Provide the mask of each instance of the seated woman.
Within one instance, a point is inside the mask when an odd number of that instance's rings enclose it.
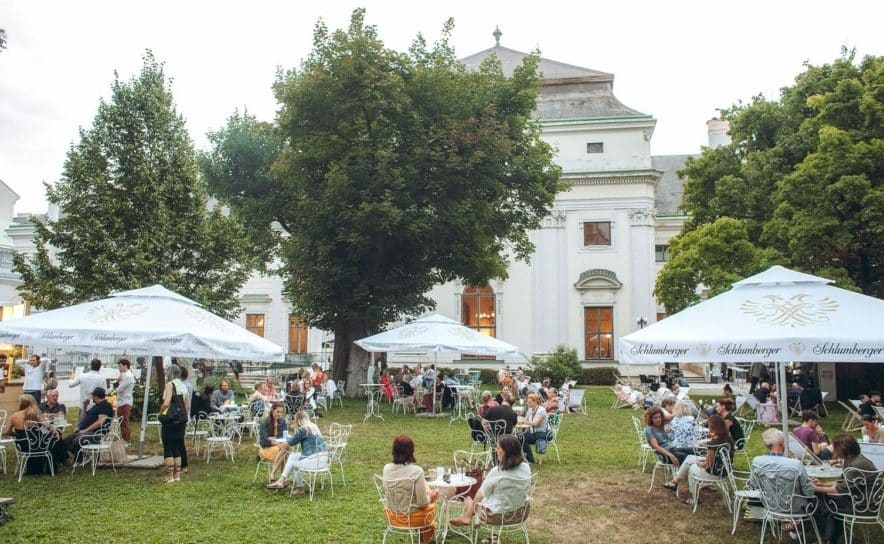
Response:
[[[283,489],[290,475],[294,472],[295,494],[305,494],[303,479],[300,474],[299,468],[312,469],[324,468],[328,463],[328,457],[316,455],[327,451],[326,444],[318,427],[311,421],[309,415],[303,409],[296,414],[295,421],[298,428],[295,434],[286,439],[290,448],[300,445],[301,451],[290,453],[280,478],[266,487],[273,489]]]
[[[428,544],[435,533],[436,492],[428,490],[422,468],[416,464],[413,439],[405,435],[397,435],[394,439],[392,449],[392,462],[385,465],[382,474],[384,481],[387,503],[398,506],[396,510],[385,510],[385,514],[392,525],[404,527],[425,526],[420,535],[422,544]],[[409,512],[404,512],[412,504]]]
[[[866,503],[858,497],[870,497],[875,479],[876,467],[869,459],[862,454],[859,444],[854,436],[847,434],[840,434],[833,439],[832,444],[835,459],[841,459],[843,463],[843,476],[833,483],[825,483],[816,478],[812,479],[815,494],[836,495],[854,492],[854,499],[847,496],[841,496],[830,499],[841,511],[853,509],[862,509],[864,504],[875,504],[872,502]],[[824,542],[835,542],[842,531],[842,520],[830,514],[830,508],[818,508],[815,516],[818,524],[822,530]],[[865,506],[866,511],[861,513],[874,518],[878,512],[868,512],[869,506]],[[853,490],[849,489],[846,482],[848,479],[852,484]]]
[[[664,423],[670,423],[674,416],[672,412],[674,408],[677,399],[673,396],[668,396],[663,399],[660,405],[664,416]]]
[[[262,392],[264,389],[261,384],[256,384],[253,392],[248,396],[247,401],[248,405],[250,406],[255,417],[264,417],[265,408],[271,403],[271,398],[267,396]]]
[[[539,395],[532,393],[527,396],[527,408],[524,418],[519,418],[520,422],[529,426],[527,430],[523,435],[524,443],[523,449],[526,460],[530,463],[534,463],[534,458],[531,449],[531,445],[537,443],[538,440],[547,440],[548,426],[548,416],[545,408],[541,405],[541,401]]]
[[[490,391],[486,390],[482,392],[480,399],[480,403],[477,409],[480,417],[484,417],[486,411],[490,408],[499,406],[499,402],[494,399]]]
[[[19,397],[18,409],[9,416],[2,431],[2,435],[11,436],[15,439],[18,448],[24,451],[30,451],[30,445],[26,431],[27,423],[38,423],[45,424],[46,420],[37,407],[36,401],[31,395],[26,394]],[[53,437],[49,442],[49,450],[51,454],[55,471],[67,458],[67,452],[58,430],[47,425],[39,427],[39,432],[52,433]],[[37,458],[29,458],[26,467],[26,474],[31,475],[50,473],[49,468],[45,463],[45,459]]]
[[[709,432],[706,453],[705,457],[689,455],[683,461],[673,479],[662,486],[668,489],[676,490],[679,483],[691,474],[695,477],[711,474],[719,476],[723,475],[723,468],[718,461],[716,454],[719,447],[729,447],[729,456],[732,461],[734,449],[734,442],[727,429],[723,418],[718,415],[711,415],[707,421]]]
[[[475,513],[481,523],[492,521],[495,515],[514,511],[524,506],[530,486],[531,469],[529,464],[524,461],[519,441],[515,436],[507,435],[498,440],[495,451],[499,463],[488,473],[474,499],[464,496],[464,512],[460,517],[450,520],[452,525],[468,525]]]
[[[262,459],[273,462],[268,475],[270,482],[274,481],[276,475],[286,458],[289,448],[287,443],[280,440],[284,437],[287,425],[285,416],[284,407],[280,402],[274,401],[267,412],[267,416],[263,418],[259,426],[259,437],[258,441],[260,446],[259,454]]]
[[[674,447],[679,448],[693,448],[698,439],[696,418],[692,415],[690,404],[686,400],[677,401],[673,409],[673,418],[670,423]]]
[[[673,442],[671,429],[669,425],[664,423],[664,417],[662,409],[657,406],[653,406],[646,411],[644,417],[646,425],[645,433],[646,441],[651,447],[665,462],[677,466],[693,451],[683,448],[676,448]]]

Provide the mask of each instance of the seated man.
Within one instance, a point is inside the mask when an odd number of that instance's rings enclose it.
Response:
[[[785,457],[785,443],[784,436],[781,430],[774,428],[768,428],[762,435],[762,439],[768,451],[767,454],[753,458],[750,469],[750,486],[754,489],[758,489],[769,496],[771,504],[778,506],[780,510],[796,513],[803,511],[807,504],[807,497],[814,497],[814,486],[806,472],[804,466],[799,460]],[[783,477],[791,478],[791,481],[782,481]],[[780,481],[776,481],[776,477],[780,477]]]
[[[518,416],[511,406],[513,400],[511,395],[507,392],[502,393],[501,402],[499,406],[489,408],[485,410],[485,414],[483,418],[486,422],[501,420],[506,421],[505,425],[504,434],[512,434],[514,428],[518,420]]]
[[[766,382],[762,382],[758,388],[753,392],[753,394],[759,403],[766,403],[771,392],[769,384]],[[809,409],[809,407],[805,407]]]
[[[816,429],[818,417],[815,411],[805,409],[802,413],[802,425],[794,429],[793,433],[798,440],[810,451],[822,460],[830,460],[832,457],[832,451],[827,444],[821,443],[819,439],[819,435]]]
[[[98,442],[102,434],[106,432],[114,415],[113,407],[106,400],[106,390],[101,387],[96,387],[93,391],[91,397],[92,405],[78,424],[77,431],[66,437],[63,441],[68,452],[73,455],[75,460],[81,449],[81,444]]]
[[[57,389],[52,389],[46,392],[46,401],[40,404],[39,409],[45,415],[66,416],[66,406],[58,402],[59,397],[59,393]]]

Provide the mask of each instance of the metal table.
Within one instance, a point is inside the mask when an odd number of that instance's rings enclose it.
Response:
[[[449,427],[454,421],[461,420],[467,421],[472,414],[469,410],[470,406],[465,404],[463,397],[460,393],[474,390],[474,387],[469,385],[453,385],[447,386],[456,391],[455,392],[455,404],[453,412],[449,422]]]
[[[380,403],[379,398],[381,394],[381,384],[364,383],[359,386],[365,389],[368,397],[367,401],[366,412],[363,421],[364,422],[371,418],[373,416],[385,420],[380,411]]]

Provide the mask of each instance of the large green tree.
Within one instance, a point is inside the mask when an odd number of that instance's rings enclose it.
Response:
[[[493,58],[471,73],[458,62],[447,40],[453,24],[449,20],[438,43],[430,49],[419,36],[406,54],[386,48],[373,27],[364,24],[364,11],[356,10],[348,29],[331,32],[321,23],[316,26],[313,51],[299,68],[280,75],[273,89],[280,104],[275,136],[255,121],[235,115],[222,131],[249,145],[235,146],[216,140],[211,162],[234,161],[233,148],[241,160],[255,159],[239,180],[227,175],[209,186],[233,206],[243,209],[247,200],[266,225],[275,220],[287,233],[280,240],[281,271],[287,296],[297,311],[306,315],[311,325],[335,332],[334,377],[348,380],[350,393],[363,378],[369,358],[352,343],[404,315],[414,315],[434,305],[427,293],[434,285],[457,278],[476,285],[506,274],[508,258],[527,258],[533,250],[527,230],[538,227],[561,187],[551,148],[540,139],[539,128],[531,118],[539,86],[536,56],[531,56],[508,78]],[[260,150],[277,139],[284,147],[272,165],[262,159]],[[214,172],[232,172],[238,168],[221,168]]]
[[[109,101],[101,101],[91,129],[81,129],[79,141],[69,149],[59,183],[47,187],[47,199],[62,210],[58,221],[37,222],[36,252],[32,259],[20,254],[15,256],[15,269],[22,277],[21,296],[39,308],[49,309],[106,296],[112,292],[160,283],[205,305],[209,309],[229,318],[239,312],[237,294],[252,268],[252,259],[239,222],[207,207],[207,191],[197,169],[195,152],[181,116],[176,111],[162,65],[148,51],[140,74],[127,82],[115,76]]]
[[[779,101],[770,101],[758,95],[750,102],[722,112],[730,122],[731,145],[705,150],[697,159],[689,159],[680,174],[686,179],[683,207],[690,217],[684,231],[673,243],[677,250],[689,254],[694,265],[702,267],[692,277],[720,277],[749,275],[774,262],[835,279],[844,287],[858,289],[873,296],[884,297],[884,146],[884,57],[869,56],[857,63],[853,53],[846,51],[831,64],[806,67],[791,86],[782,89]],[[720,249],[693,233],[727,216],[744,224],[747,241],[764,257],[748,261],[731,260],[709,253]],[[696,297],[684,282],[687,276],[673,270],[684,268],[683,260],[667,264],[657,281],[656,295],[671,313],[695,301]]]

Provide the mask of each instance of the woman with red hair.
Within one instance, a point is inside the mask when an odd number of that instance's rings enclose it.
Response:
[[[385,508],[385,514],[391,525],[402,527],[425,527],[421,531],[421,544],[428,544],[435,533],[436,491],[428,491],[423,469],[415,463],[413,439],[405,435],[399,435],[394,438],[392,449],[392,462],[385,465],[382,473],[388,505],[396,505],[396,511]]]

